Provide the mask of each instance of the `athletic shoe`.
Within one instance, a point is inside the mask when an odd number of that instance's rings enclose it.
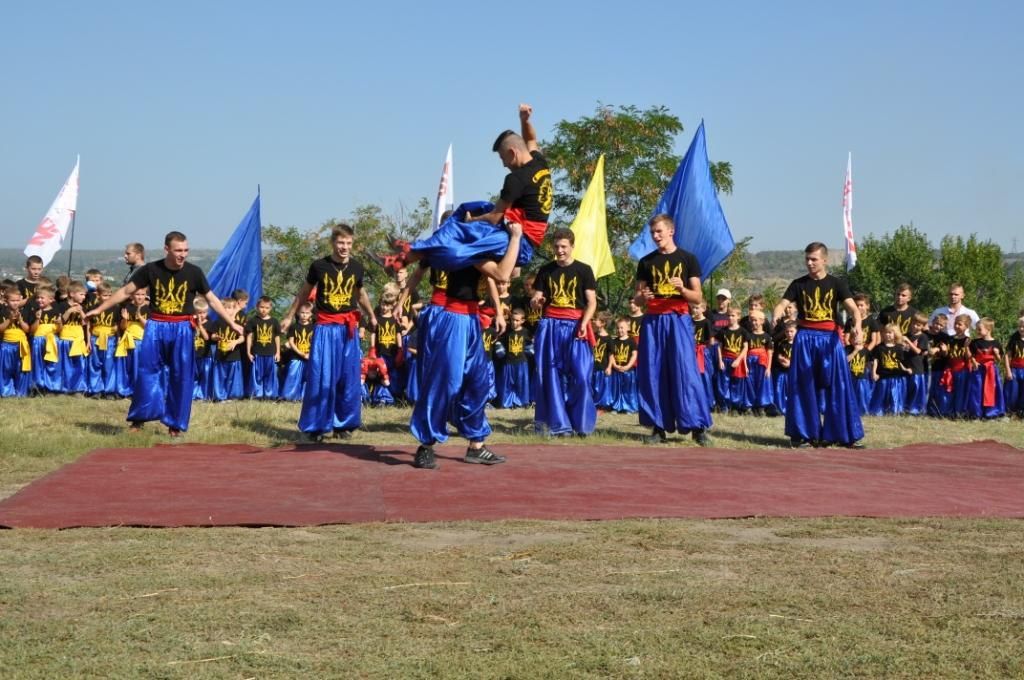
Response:
[[[495,453],[485,446],[476,449],[468,447],[463,462],[470,463],[488,465],[494,465],[506,462],[506,458]]]
[[[866,449],[865,444],[859,440],[857,441],[845,444],[845,448],[856,450],[862,450]]]
[[[659,428],[655,428],[650,435],[643,436],[641,441],[645,444],[658,444],[667,442],[667,436],[664,430]]]
[[[432,447],[427,445],[420,445],[416,451],[413,466],[420,469],[436,469],[440,466],[436,463],[435,453]]]
[[[694,430],[692,433],[692,437],[695,443],[702,447],[707,447],[711,445],[711,441],[706,431],[707,430]]]
[[[322,443],[324,439],[323,433],[317,432],[310,432],[305,434],[305,438],[308,442],[313,443]]]
[[[790,441],[790,447],[794,449],[806,449],[811,447],[811,443],[807,440],[796,437],[792,437]]]
[[[333,431],[334,438],[344,440],[352,439],[353,435],[352,430],[345,430],[340,428]]]

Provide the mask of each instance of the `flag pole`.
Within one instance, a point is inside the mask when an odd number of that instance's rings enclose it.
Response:
[[[76,209],[72,214],[70,229],[71,234],[69,246],[69,255],[67,275],[70,279],[71,273],[75,227],[77,211]]]

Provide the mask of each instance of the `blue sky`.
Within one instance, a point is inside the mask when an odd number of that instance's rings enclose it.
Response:
[[[76,247],[119,247],[131,239],[158,246],[168,228],[182,229],[195,247],[221,247],[262,184],[264,223],[312,228],[330,217],[346,218],[357,204],[376,203],[392,214],[435,192],[445,149],[454,143],[456,201],[484,198],[498,191],[504,172],[489,146],[498,131],[516,126],[519,101],[533,103],[539,135],[549,137],[556,122],[591,114],[597,104],[666,105],[686,126],[676,145],[682,154],[702,117],[706,122],[710,157],[734,164],[735,193],[722,201],[735,237],[753,236],[753,250],[799,248],[812,239],[841,244],[841,189],[847,153],[853,151],[856,235],[885,233],[909,221],[937,242],[946,233],[970,233],[1024,250],[1024,220],[1010,196],[1024,169],[1020,125],[1024,91],[1024,43],[1019,36],[1024,4],[1012,2],[710,3],[491,3],[14,2],[0,4],[0,150],[0,247],[23,247],[80,153],[82,170]]]

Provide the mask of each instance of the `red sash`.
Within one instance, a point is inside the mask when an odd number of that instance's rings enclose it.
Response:
[[[728,351],[723,351],[722,354],[724,358],[734,360],[731,369],[731,376],[738,378],[748,378],[748,373],[747,366],[745,361],[735,361],[739,354]]]
[[[430,303],[438,306],[445,307],[447,300],[446,289],[440,288],[434,288],[431,298]]]
[[[836,333],[842,336],[842,330],[838,323],[831,321],[823,321],[819,322],[800,320],[797,325],[802,328],[827,331]]]
[[[346,325],[350,333],[353,334],[357,331],[361,317],[361,313],[357,310],[340,313],[329,313],[318,310],[316,319],[318,324],[325,324]]]
[[[1010,364],[1011,368],[1018,369],[1024,368],[1024,357],[1019,358],[1010,358]]]
[[[684,314],[689,314],[689,307],[686,300],[678,298],[652,298],[647,301],[646,314],[659,315],[671,313]]]
[[[752,356],[757,358],[760,365],[767,369],[769,364],[767,350],[763,348],[752,348],[748,350],[748,356]]]
[[[991,350],[983,350],[976,353],[974,357],[980,368],[984,373],[982,381],[982,406],[987,408],[996,406],[996,387],[997,381],[996,362],[995,353]]]
[[[504,216],[506,223],[513,222],[521,224],[523,228],[523,235],[536,247],[542,242],[548,226],[547,222],[543,222],[527,220],[523,209],[510,207],[505,211]]]
[[[466,301],[467,300],[447,299],[444,306],[445,310],[455,313],[469,315],[477,315],[479,312],[479,306],[476,300]]]
[[[696,354],[696,361],[699,373],[704,374],[706,371],[706,364],[705,362],[706,358],[704,350],[704,346],[700,344],[695,344]]]
[[[193,317],[190,315],[176,315],[164,314],[157,312],[150,312],[148,319],[166,322],[189,322],[193,321]]]
[[[547,318],[567,320],[581,320],[583,316],[583,310],[572,308],[558,308],[548,307],[544,309],[543,317]],[[587,323],[586,332],[586,339],[593,350],[596,344],[596,339],[591,326]]]

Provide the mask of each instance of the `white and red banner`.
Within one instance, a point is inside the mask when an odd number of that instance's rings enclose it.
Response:
[[[44,266],[48,265],[57,251],[61,248],[75,214],[79,189],[79,158],[70,175],[51,206],[33,234],[24,250],[26,256],[37,255],[42,258]]]
[[[852,213],[853,203],[852,180],[852,151],[848,156],[848,162],[843,190],[843,201],[842,199],[844,231],[846,248],[846,267],[847,271],[855,267],[857,260],[856,247],[853,230]]]
[[[447,210],[451,210],[455,207],[454,202],[452,145],[450,144],[448,149],[439,184],[433,217],[432,228],[436,230],[440,223],[442,214]]]

